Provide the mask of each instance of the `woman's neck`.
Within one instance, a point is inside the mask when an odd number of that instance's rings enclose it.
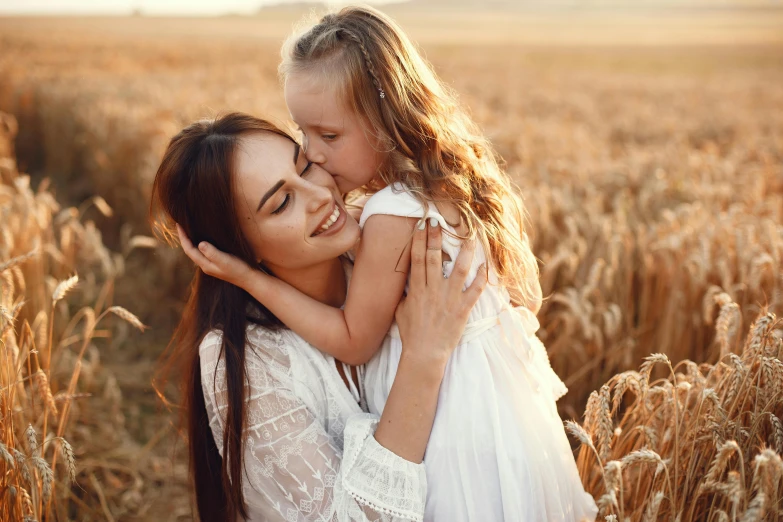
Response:
[[[284,281],[311,298],[334,307],[341,307],[345,302],[347,290],[347,281],[341,258],[336,258],[326,262],[306,268],[288,271],[274,270],[275,276]]]

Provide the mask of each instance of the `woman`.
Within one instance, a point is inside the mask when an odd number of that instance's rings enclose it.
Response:
[[[305,343],[243,290],[197,271],[184,315],[175,335],[173,359],[182,365],[191,468],[200,520],[312,520],[361,521],[422,520],[427,481],[421,463],[434,416],[438,393],[446,363],[487,280],[481,276],[463,293],[464,276],[443,280],[438,227],[428,233],[418,228],[412,244],[411,291],[396,312],[404,347],[399,369],[381,419],[363,412],[360,374]],[[332,177],[315,164],[308,163],[295,140],[264,120],[237,113],[191,125],[171,140],[154,180],[152,216],[160,208],[167,222],[181,225],[183,235],[199,242],[206,241],[283,280],[316,299],[337,307],[344,301],[351,268],[339,257],[351,249],[359,238],[359,225],[345,212],[324,231],[335,204],[345,209]],[[456,262],[467,268],[472,260],[469,248]],[[197,251],[186,239],[182,245],[192,255]],[[282,214],[276,211],[284,204],[289,208]]]

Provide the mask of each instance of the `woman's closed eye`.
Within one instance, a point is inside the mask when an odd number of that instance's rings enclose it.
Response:
[[[283,201],[276,209],[271,212],[274,216],[282,212],[287,206],[290,200],[290,194],[286,194]],[[300,174],[300,178],[306,175],[313,164],[314,163],[308,161],[305,167]]]
[[[322,134],[321,137],[324,141],[334,141],[337,137],[337,135],[335,134]]]
[[[271,214],[276,215],[280,213],[286,208],[288,204],[290,199],[290,195],[286,194],[284,199],[280,206],[271,212]]]
[[[289,206],[288,205],[288,200],[291,199],[291,195],[286,193],[285,197],[279,207],[278,207],[272,211],[272,214],[278,214],[285,210],[285,207]]]

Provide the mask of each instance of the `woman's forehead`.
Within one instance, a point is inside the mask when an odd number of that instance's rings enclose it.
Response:
[[[291,174],[294,170],[294,160],[295,152],[298,147],[296,143],[284,137],[271,133],[264,132],[249,135],[242,138],[236,151],[235,166],[237,176],[242,184],[252,183],[256,185],[271,185]]]

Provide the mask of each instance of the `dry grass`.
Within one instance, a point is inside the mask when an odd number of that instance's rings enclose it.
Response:
[[[781,421],[783,410],[783,323],[770,313],[763,313],[753,324],[739,354],[726,350],[717,364],[697,364],[687,359],[674,367],[664,354],[654,354],[646,358],[639,371],[626,371],[615,376],[589,398],[583,427],[567,421],[567,428],[582,446],[578,459],[580,473],[604,516],[615,515],[619,521],[676,520],[683,522],[720,520],[777,521],[783,518],[781,482],[783,475],[783,425]],[[722,305],[720,319],[728,328],[727,343],[732,344],[740,335],[736,327],[737,316],[726,293],[715,297]],[[666,377],[653,380],[651,374],[656,365]]]
[[[116,379],[101,364],[101,348],[110,345],[113,330],[107,329],[106,316],[113,313],[141,331],[145,327],[129,310],[111,305],[113,281],[122,274],[123,257],[106,249],[92,221],[81,221],[77,208],[61,208],[43,182],[36,191],[30,187],[30,177],[17,172],[14,157],[8,154],[16,125],[12,117],[0,113],[0,179],[0,397],[0,520],[68,520],[80,513],[82,518],[113,519],[105,500],[106,490],[130,500],[134,492],[138,496],[144,481],[131,463],[133,458],[145,459],[124,428]],[[107,450],[115,451],[114,457],[106,460]],[[100,483],[94,479],[97,474],[102,476]]]
[[[749,35],[783,34],[779,10],[773,14],[754,12],[750,26],[737,18],[688,27],[688,39],[676,39],[685,25],[660,29],[671,45],[565,46],[556,39],[574,25],[560,25],[548,41],[537,19],[514,25],[516,30],[480,36],[492,45],[459,42],[485,18],[465,20],[456,15],[432,32],[433,19],[401,18],[445,80],[454,87],[498,149],[526,197],[546,301],[539,316],[552,363],[571,391],[559,404],[563,417],[576,417],[591,400],[589,426],[597,458],[603,459],[607,481],[628,483],[616,505],[647,499],[615,513],[645,521],[672,510],[672,493],[640,490],[634,475],[658,460],[641,446],[619,445],[612,426],[627,407],[616,391],[641,386],[640,375],[627,373],[651,354],[662,353],[676,368],[693,368],[689,360],[716,368],[701,374],[715,380],[731,373],[729,352],[741,352],[739,335],[764,310],[783,315],[783,110],[783,48],[778,45],[732,45]],[[193,20],[156,20],[0,20],[0,108],[15,113],[22,123],[17,150],[28,171],[50,175],[61,200],[80,206],[77,215],[98,217],[106,243],[124,254],[134,243],[133,234],[146,234],[146,214],[150,183],[166,140],[186,121],[222,110],[241,110],[285,121],[286,113],[275,72],[283,23],[299,16],[284,18]],[[139,340],[107,353],[104,362],[127,370],[116,374],[126,398],[122,410],[138,440],[154,445],[163,436],[147,384],[156,358],[169,336],[190,271],[165,250],[152,257],[137,254],[121,264],[128,276],[115,281],[118,299],[154,329]],[[115,487],[85,502],[92,509],[142,519],[151,513],[142,506],[162,476],[159,472],[125,499]],[[745,475],[730,479],[724,469],[716,480],[745,490],[743,511],[762,502],[753,490],[753,460],[762,441],[748,442],[727,433],[723,439],[736,441],[745,456]],[[676,465],[661,453],[672,484],[689,479],[684,452]],[[655,383],[661,369],[647,365],[653,377],[645,400],[657,408],[664,396]],[[621,32],[591,39],[628,41],[637,26],[624,24]],[[682,397],[677,414],[689,419],[693,396]],[[590,489],[601,497],[604,485],[589,471]],[[98,473],[81,485],[117,483]],[[661,427],[634,417],[640,433]],[[719,403],[726,392],[711,380]],[[653,35],[657,22],[639,30]],[[624,428],[620,437],[631,437],[634,427]],[[73,271],[62,271],[55,278],[65,280]],[[597,36],[605,28],[597,23],[591,30]]]

